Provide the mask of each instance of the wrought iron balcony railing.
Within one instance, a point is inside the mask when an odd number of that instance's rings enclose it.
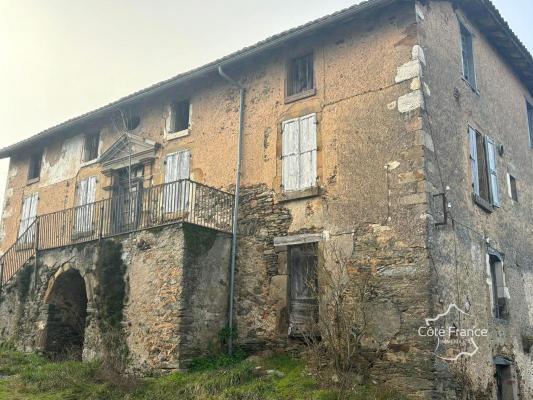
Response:
[[[40,250],[56,248],[100,239],[179,222],[185,222],[225,232],[231,232],[233,204],[234,198],[232,194],[186,179],[129,192],[96,202],[39,216],[30,221],[26,221],[27,229],[19,235],[15,242],[0,259],[0,287],[11,279],[24,264]]]

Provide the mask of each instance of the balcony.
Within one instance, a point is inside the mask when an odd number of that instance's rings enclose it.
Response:
[[[232,215],[234,198],[232,194],[186,179],[127,193],[92,203],[39,216],[25,223],[26,229],[0,259],[0,286],[8,282],[27,261],[39,251],[93,241],[175,223],[185,222],[224,232],[232,232]]]

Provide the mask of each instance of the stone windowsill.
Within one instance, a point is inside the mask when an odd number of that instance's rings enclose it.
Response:
[[[283,192],[278,195],[278,202],[286,202],[294,200],[298,200],[318,196],[320,193],[320,189],[317,185],[309,188],[295,191]]]
[[[185,137],[190,135],[190,129],[188,128],[180,131],[172,132],[166,132],[166,138],[167,140],[171,140],[180,138]]]
[[[99,161],[100,157],[97,157],[97,158],[87,161],[82,162],[80,165],[80,167],[87,167],[97,163]]]
[[[41,177],[35,177],[37,178],[32,178],[27,180],[27,185],[33,184],[34,183],[39,182],[40,178]]]
[[[478,195],[474,193],[472,195],[474,203],[477,205],[486,212],[491,213],[495,210],[492,204],[479,196],[480,195]]]
[[[313,88],[308,90],[289,96],[288,95],[285,99],[285,104],[287,104],[293,102],[310,97],[315,95],[316,93],[316,88]]]

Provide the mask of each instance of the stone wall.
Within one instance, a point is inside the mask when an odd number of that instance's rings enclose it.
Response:
[[[218,333],[227,323],[228,281],[230,240],[227,235],[196,226],[178,224],[118,237],[112,239],[122,245],[122,257],[125,263],[126,301],[124,305],[124,319],[122,324],[131,358],[131,369],[142,372],[184,368],[191,357],[198,356],[218,345]],[[79,273],[85,284],[87,303],[83,357],[86,361],[102,356],[102,333],[98,322],[99,312],[95,291],[99,283],[96,278],[95,269],[100,249],[98,241],[84,244],[39,252],[38,269],[35,275],[33,259],[28,262],[25,268],[29,273],[20,273],[3,288],[0,304],[0,341],[15,344],[19,349],[45,351],[52,338],[47,335],[52,331],[50,324],[55,318],[54,308],[60,304],[49,304],[57,293],[59,282],[71,272]]]
[[[471,324],[488,329],[488,337],[479,339],[479,349],[474,356],[454,362],[436,361],[435,366],[440,382],[436,396],[443,399],[470,398],[496,399],[494,356],[504,356],[512,361],[520,398],[528,399],[533,396],[532,361],[530,352],[522,344],[522,335],[533,326],[532,310],[533,304],[532,290],[533,160],[529,145],[525,100],[532,100],[531,95],[510,67],[463,10],[454,7],[452,2],[432,1],[418,4],[420,46],[424,49],[427,66],[424,71],[424,80],[432,94],[426,98],[427,115],[424,128],[433,138],[434,151],[426,154],[427,179],[431,194],[445,193],[447,199],[448,225],[434,226],[434,222],[442,221],[442,206],[440,196],[432,206],[432,220],[428,238],[433,270],[433,302],[435,310],[442,313],[451,302],[470,314]],[[501,206],[489,213],[474,203],[472,193],[472,176],[470,168],[468,133],[469,126],[494,139],[503,150],[496,158]],[[505,279],[509,294],[509,319],[503,322],[493,317],[487,252],[490,248],[504,254]],[[462,77],[460,28],[459,20],[472,31],[477,89],[473,90]],[[507,176],[508,171],[518,179],[519,202],[513,201],[508,194]]]

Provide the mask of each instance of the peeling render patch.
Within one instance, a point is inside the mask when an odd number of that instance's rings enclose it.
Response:
[[[81,157],[83,149],[83,135],[78,135],[65,140],[62,144],[60,156],[56,161],[50,159],[47,149],[43,158],[43,166],[41,183],[47,185],[61,182],[67,179],[74,177],[81,164]]]
[[[400,113],[404,113],[412,111],[420,108],[424,109],[425,107],[424,98],[421,90],[417,90],[400,97],[398,100],[398,110]]]
[[[15,166],[11,166],[9,170],[9,174],[8,176],[9,178],[13,178],[17,176],[18,172],[18,168]]]

